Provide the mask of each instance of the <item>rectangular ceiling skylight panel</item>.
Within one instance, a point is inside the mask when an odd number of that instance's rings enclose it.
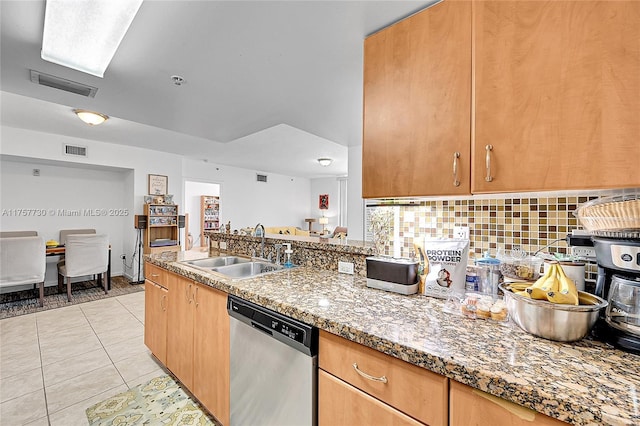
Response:
[[[44,60],[100,77],[102,77],[142,3],[143,0],[46,0],[43,42],[41,56]]]

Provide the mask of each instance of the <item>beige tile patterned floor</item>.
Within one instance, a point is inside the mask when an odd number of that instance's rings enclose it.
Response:
[[[85,409],[96,403],[165,373],[143,344],[144,317],[144,291],[111,298],[0,320],[0,425],[40,425],[65,426],[88,425]]]

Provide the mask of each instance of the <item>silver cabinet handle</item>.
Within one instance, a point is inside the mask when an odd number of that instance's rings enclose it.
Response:
[[[197,297],[198,293],[198,286],[196,286],[195,290],[194,299],[196,303],[195,304],[196,309],[199,305]]]
[[[485,150],[486,148],[486,174],[485,181],[490,182],[494,179],[491,175],[491,152],[493,148],[493,146],[489,144],[490,145],[486,145]]]
[[[161,307],[162,311],[166,311],[166,302],[167,296],[165,295],[163,295],[161,299]]]
[[[389,380],[385,377],[387,376],[375,377],[370,375],[362,371],[358,368],[357,363],[353,363],[353,367],[356,372],[361,376],[369,380],[385,383],[385,385],[388,381]]]
[[[458,160],[460,156],[460,152],[455,152],[453,158],[453,174],[454,180],[453,185],[456,187],[460,186],[460,181],[458,178]]]
[[[188,287],[185,288],[185,294],[186,300],[190,303],[193,301],[191,297],[190,296],[190,290],[192,286],[192,284],[189,284]]]
[[[159,277],[159,274],[151,274],[151,277]]]

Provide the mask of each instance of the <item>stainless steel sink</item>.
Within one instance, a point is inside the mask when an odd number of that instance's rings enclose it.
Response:
[[[208,269],[216,267],[238,264],[246,263],[251,262],[251,259],[242,257],[234,256],[220,256],[218,257],[214,257],[182,262],[189,265],[190,265]]]
[[[241,263],[227,266],[223,266],[212,268],[213,271],[231,278],[244,278],[253,277],[267,273],[277,271],[283,269],[283,266],[268,262],[258,261],[253,261],[246,263]]]
[[[238,279],[254,277],[284,269],[284,266],[266,261],[258,260],[237,256],[220,256],[210,258],[186,261],[180,262],[186,265],[192,266],[202,270],[219,274],[230,279]]]

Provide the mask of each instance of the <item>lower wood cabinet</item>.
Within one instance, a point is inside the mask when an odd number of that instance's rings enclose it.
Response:
[[[229,322],[226,307],[226,294],[183,277],[168,273],[167,278],[169,294],[166,367],[189,389],[202,405],[224,425],[229,425]]]
[[[320,369],[318,373],[318,426],[384,425],[421,425],[423,424],[373,397]]]
[[[384,403],[392,408],[421,422],[431,425],[448,425],[448,379],[442,376],[346,339],[321,331],[319,341],[319,367],[326,372]],[[319,412],[334,410],[331,406],[324,405],[326,401],[319,400]],[[333,413],[332,416],[350,416],[346,413]],[[365,418],[351,424],[366,424]]]
[[[145,284],[145,324],[151,325],[144,328],[144,343],[161,363],[166,365],[167,335],[167,318],[168,296],[168,290],[162,286],[146,279]]]
[[[553,426],[566,425],[566,423],[481,391],[457,382],[450,381],[450,399],[449,403],[450,413],[450,426],[483,426],[487,425],[498,426]]]
[[[230,379],[229,368],[230,364],[229,331],[229,318],[226,307],[227,301],[227,294],[200,284],[195,284],[194,302],[195,306],[195,329],[193,346],[194,350],[193,365],[194,375],[192,392],[196,395],[200,402],[225,425],[229,425],[230,405]]]

